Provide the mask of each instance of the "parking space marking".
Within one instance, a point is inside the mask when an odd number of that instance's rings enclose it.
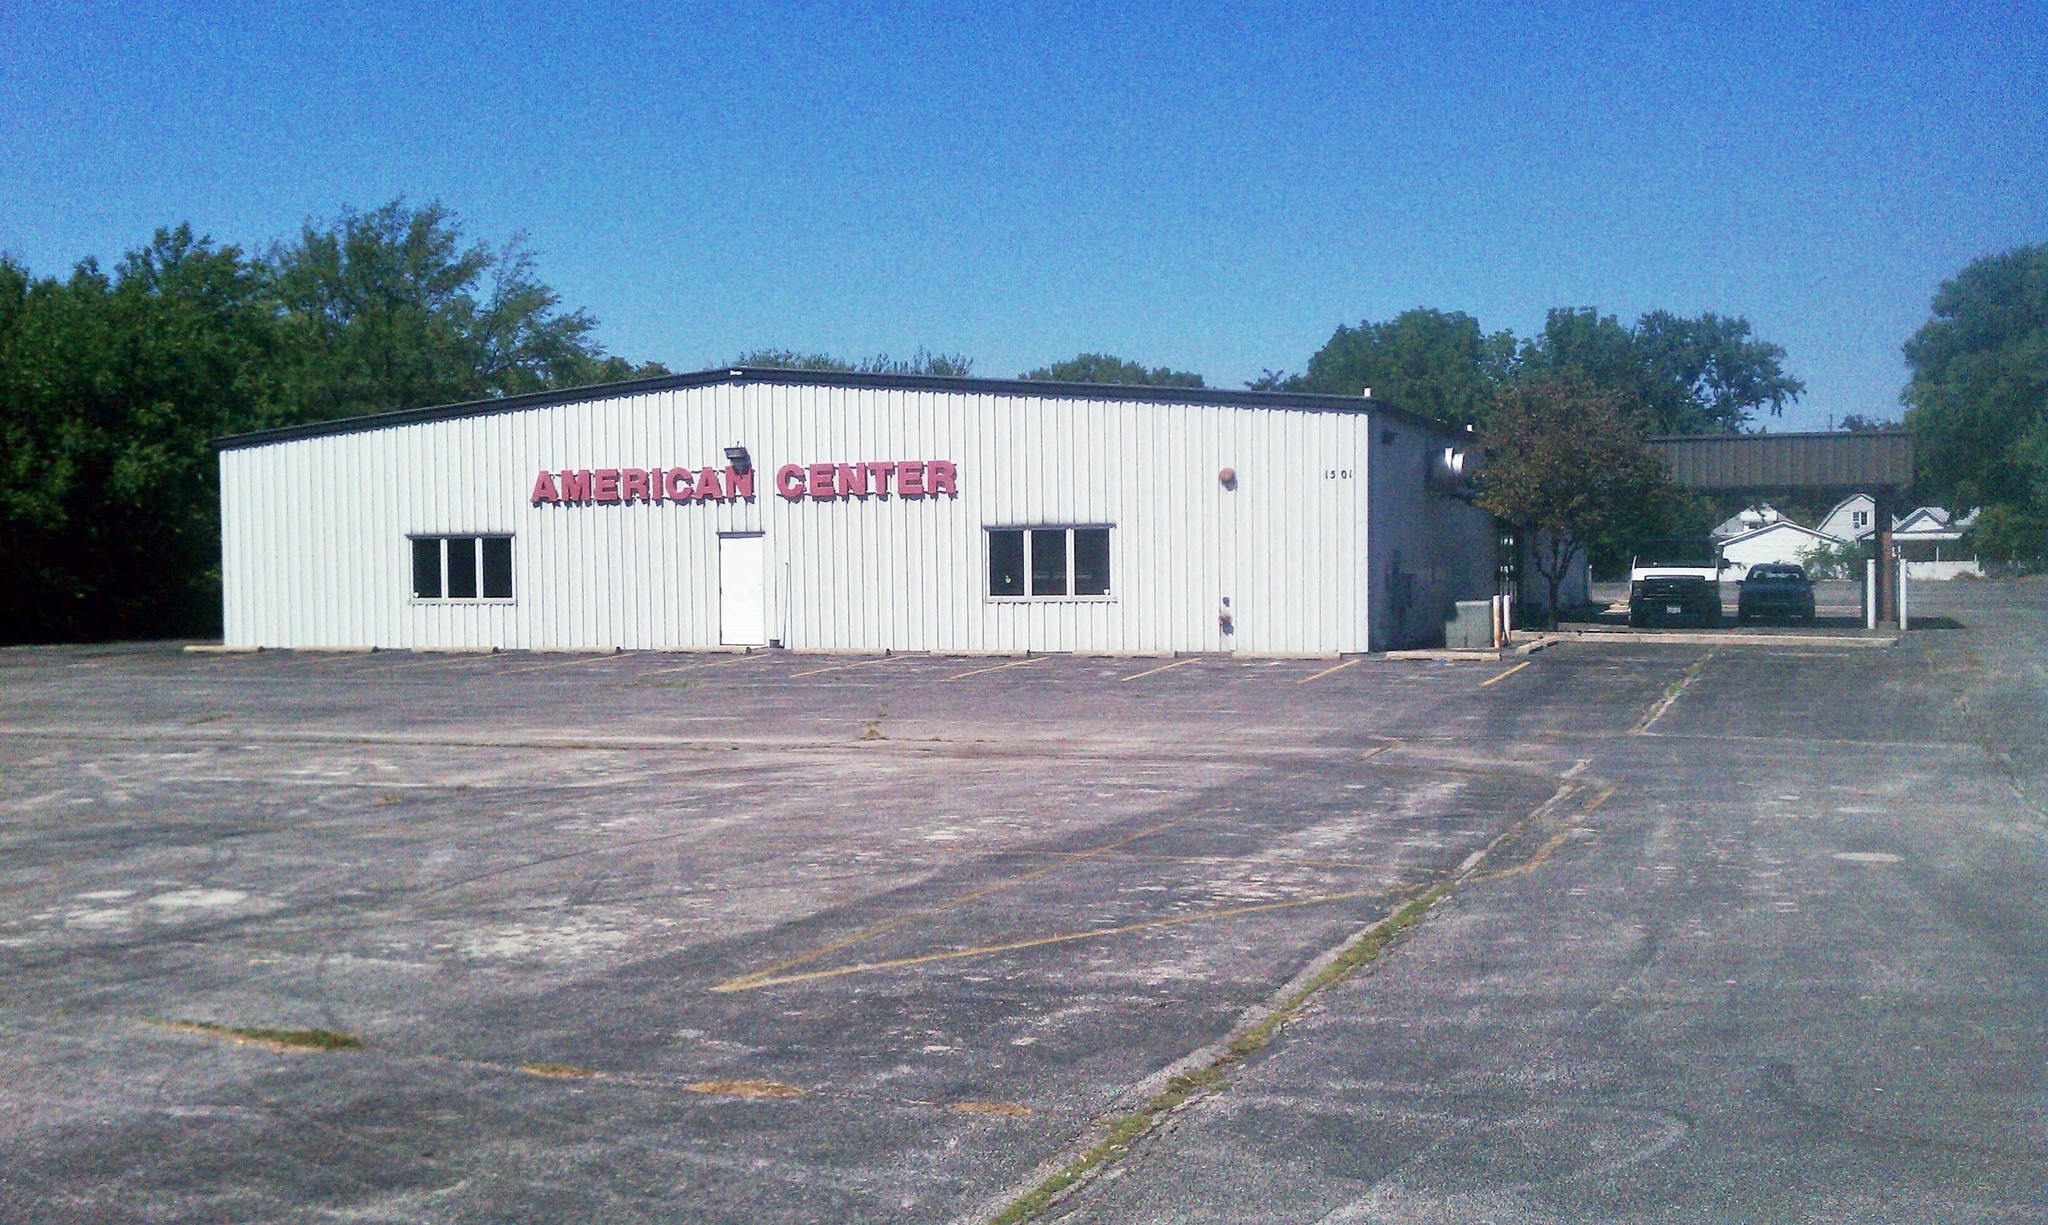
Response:
[[[823,980],[864,973],[903,968],[1050,946],[1078,941],[1288,909],[1390,895],[1399,896],[1410,890],[1376,887],[1273,902],[1253,904],[1171,916],[1108,927],[1069,932],[1009,942],[957,949],[793,974],[765,971],[715,986],[714,991],[729,992]]]
[[[376,656],[358,657],[361,666],[337,669],[333,677],[324,679],[359,680],[373,679],[402,671],[432,667],[449,667],[463,663],[473,669],[482,661],[494,656],[450,654],[427,658],[411,657],[399,662],[389,659],[379,660]],[[411,654],[400,650],[379,653],[379,655],[402,656]]]
[[[656,669],[637,674],[641,677],[670,674],[723,665],[746,660],[754,657],[744,653],[732,653],[716,659],[698,661],[690,664],[668,668]]]
[[[1296,684],[1305,684],[1357,665],[1363,660],[1361,656],[1344,661],[1334,666],[1298,680]]]
[[[1043,662],[1051,656],[1037,656],[988,667],[972,670],[944,678],[947,681],[955,681],[991,672]]]
[[[1479,687],[1487,687],[1497,683],[1529,666],[1536,661],[1526,660],[1480,683]]]
[[[1589,817],[1615,793],[1618,787],[1610,785],[1599,792],[1567,821],[1566,825],[1544,843],[1525,861],[1494,871],[1480,874],[1472,879],[1478,881],[1490,881],[1508,878],[1532,871],[1539,866],[1580,828],[1582,822]]]
[[[1051,864],[996,881],[943,902],[866,928],[842,939],[715,985],[710,989],[720,993],[750,989],[762,980],[779,975],[784,971],[829,955],[914,922],[972,902],[1098,856],[1104,855],[1178,824],[1183,818],[1175,818],[1157,824],[1118,840],[1085,851],[1072,853]]]
[[[790,673],[790,679],[794,679],[867,666],[905,657],[900,655],[886,655],[847,663]]]
[[[1166,671],[1201,662],[1201,656],[1196,656],[1176,661],[1128,676],[1120,678],[1120,683],[1133,681],[1158,674]]]
[[[580,665],[584,665],[607,660],[617,660],[621,656],[617,651],[606,653],[593,653],[562,660],[507,669],[494,674],[500,676],[510,676]]]
[[[1651,729],[1701,673],[1716,654],[1718,647],[1710,646],[1696,661],[1687,668],[1681,677],[1670,685],[1633,731],[1634,735],[1653,735]]]

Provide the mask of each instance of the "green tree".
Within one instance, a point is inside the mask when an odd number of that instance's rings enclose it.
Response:
[[[1847,432],[1871,432],[1898,428],[1900,423],[1861,414],[1852,413],[1843,416],[1836,425],[1837,429]]]
[[[1254,389],[1357,396],[1369,387],[1376,398],[1446,423],[1461,425],[1481,421],[1491,409],[1501,388],[1513,377],[1518,348],[1511,332],[1483,333],[1477,318],[1461,313],[1415,307],[1384,323],[1362,322],[1355,328],[1343,324],[1310,359],[1304,372],[1295,376],[1271,370],[1250,385]]]
[[[1555,625],[1559,591],[1575,560],[1591,542],[1642,523],[1648,509],[1670,504],[1672,491],[1662,462],[1642,445],[1637,406],[1622,394],[1573,372],[1549,379],[1513,383],[1503,389],[1479,434],[1489,462],[1476,483],[1476,502],[1515,529],[1530,546],[1531,563],[1547,587],[1550,624]]]
[[[1920,474],[1933,494],[1955,509],[1983,507],[1975,537],[1986,554],[2002,557],[2036,557],[2048,540],[2048,244],[2020,248],[1974,261],[1940,288],[1932,301],[1932,316],[1903,347],[1911,377],[1902,395],[1908,425],[1915,433]]]
[[[1591,307],[1551,309],[1541,334],[1523,345],[1517,359],[1519,377],[1541,379],[1569,372],[1626,396],[1649,435],[1686,435],[1741,431],[1759,411],[1778,415],[1805,390],[1803,383],[1784,372],[1782,347],[1752,338],[1747,320],[1708,313],[1690,319],[1662,311],[1646,312],[1631,328]]]
[[[560,310],[558,296],[538,280],[533,259],[517,240],[495,253],[464,243],[451,216],[437,206],[415,211],[398,201],[372,214],[349,214],[328,230],[307,227],[295,243],[261,260],[178,227],[161,231],[108,272],[89,258],[61,281],[0,258],[0,560],[15,593],[0,604],[0,642],[212,633],[219,619],[217,460],[209,443],[221,434],[359,412],[578,385],[662,371],[609,356],[592,341],[589,316]]]
[[[533,254],[518,235],[498,251],[467,240],[454,214],[437,202],[415,208],[398,198],[369,213],[347,210],[329,226],[306,225],[295,241],[272,252],[285,344],[283,401],[292,420],[312,420],[484,398],[664,373],[659,365],[634,366],[607,355],[593,338],[596,322],[585,310],[561,311],[559,295],[537,279]]]
[[[1163,366],[1150,368],[1106,354],[1083,352],[1068,360],[1052,363],[1021,374],[1018,378],[1028,381],[1053,381],[1058,382],[1203,388],[1205,384],[1203,377],[1196,373],[1174,370]]]
[[[218,514],[212,437],[274,419],[276,322],[266,269],[234,247],[218,247],[182,227],[158,231],[150,245],[127,256],[110,276],[88,259],[65,281],[33,278],[16,265],[0,267],[0,545],[15,592],[0,614],[0,639],[18,641],[203,632],[218,618]]]

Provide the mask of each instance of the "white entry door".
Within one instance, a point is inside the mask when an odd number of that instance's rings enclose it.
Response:
[[[727,645],[760,646],[768,641],[767,590],[767,556],[764,535],[757,533],[744,534],[721,534],[719,538],[721,644]]]

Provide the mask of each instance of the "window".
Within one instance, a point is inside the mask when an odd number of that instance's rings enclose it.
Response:
[[[988,528],[989,597],[999,599],[1103,598],[1110,594],[1110,528],[1103,527]]]
[[[1863,511],[1852,511],[1852,528],[1861,528],[1867,526],[1869,521],[1869,512]]]
[[[513,597],[511,536],[424,536],[411,538],[412,587],[413,598],[421,600],[509,600]]]

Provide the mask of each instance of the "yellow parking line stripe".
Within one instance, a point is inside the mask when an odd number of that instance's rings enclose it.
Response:
[[[711,991],[730,992],[821,980],[869,972],[903,968],[940,962],[1038,948],[1045,946],[1199,922],[1219,920],[1305,906],[1349,901],[1388,894],[1386,888],[1372,888],[1185,914],[1103,928],[1085,930],[997,944],[958,949],[793,974],[775,974],[767,972],[718,984]]]
[[[1480,683],[1479,687],[1487,687],[1499,682],[1529,666],[1535,661],[1526,660]]]
[[[1126,682],[1144,678],[1176,668],[1201,662],[1201,656],[1194,656],[1189,658],[1177,661],[1121,678],[1119,682]]]
[[[1356,665],[1361,662],[1361,658],[1353,658],[1314,674],[1300,679],[1296,684],[1305,684]]]
[[[687,671],[745,660],[753,657],[743,653],[732,653],[719,658],[701,661],[676,667],[652,670],[636,675],[641,676],[661,675]]]
[[[1117,841],[1064,856],[1054,863],[996,881],[945,901],[871,926],[826,945],[731,979],[712,988],[715,993],[749,989],[762,980],[914,922],[1058,871],[1075,863],[1108,854],[1178,824],[1183,818],[1174,818],[1139,831]]]
[[[791,679],[806,677],[885,662],[903,657],[891,655],[859,660],[854,662],[811,669],[790,674]]]
[[[1039,663],[1050,657],[1046,656],[1036,656],[989,667],[972,670],[944,678],[947,681],[955,681],[990,672]]]
[[[508,669],[495,674],[501,676],[508,676],[578,665],[585,665],[596,662],[617,659],[619,654],[615,652],[583,654],[572,658]]]

